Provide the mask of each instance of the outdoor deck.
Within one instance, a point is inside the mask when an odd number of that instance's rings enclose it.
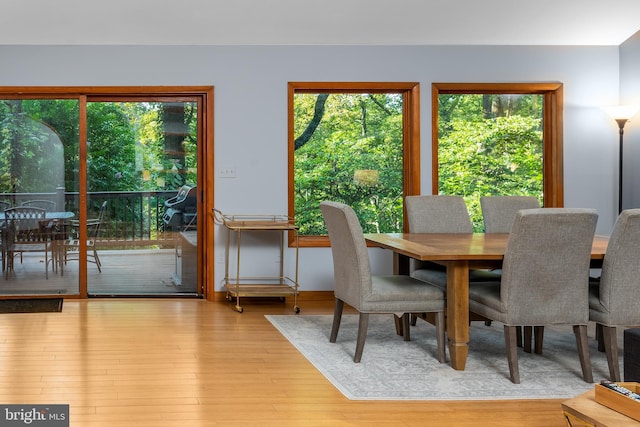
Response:
[[[105,296],[127,296],[140,295],[145,296],[194,295],[194,291],[184,292],[180,286],[176,286],[172,278],[176,270],[175,249],[161,249],[159,250],[100,250],[99,255],[103,266],[101,274],[94,263],[88,263],[88,289],[90,295]],[[52,271],[49,265],[49,279],[45,278],[44,260],[41,254],[25,254],[22,265],[16,258],[13,271],[7,279],[0,277],[0,295],[25,294],[71,294],[78,293],[79,282],[78,261],[69,261],[65,267],[63,275]]]

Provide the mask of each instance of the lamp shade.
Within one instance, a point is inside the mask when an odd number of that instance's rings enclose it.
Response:
[[[620,105],[616,106],[612,106],[604,107],[604,110],[608,113],[610,117],[617,121],[618,120],[628,120],[636,114],[640,108],[634,105]]]

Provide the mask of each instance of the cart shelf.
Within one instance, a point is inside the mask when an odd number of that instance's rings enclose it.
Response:
[[[263,215],[241,214],[227,215],[214,208],[213,215],[216,222],[223,225],[227,230],[227,239],[225,249],[225,271],[224,284],[227,300],[236,300],[236,310],[242,314],[243,309],[240,303],[240,297],[279,297],[283,299],[289,296],[294,296],[294,312],[299,314],[300,310],[297,304],[298,290],[298,228],[292,219],[285,215]],[[254,277],[241,276],[240,266],[242,233],[253,231],[269,231],[280,232],[280,271],[278,276]],[[293,233],[295,245],[295,269],[294,278],[284,275],[284,252],[285,232]],[[232,233],[236,236],[236,273],[235,277],[230,276],[229,264],[231,251]]]

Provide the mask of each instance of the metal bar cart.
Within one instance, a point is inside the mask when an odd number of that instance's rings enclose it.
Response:
[[[298,228],[290,217],[283,215],[251,215],[241,214],[227,215],[214,208],[213,212],[214,220],[225,227],[227,231],[227,239],[225,249],[225,268],[224,285],[226,292],[226,297],[228,301],[236,300],[236,310],[242,314],[243,308],[240,304],[240,297],[279,297],[284,301],[286,297],[293,296],[295,314],[301,311],[297,304],[298,290]],[[270,231],[279,232],[280,241],[279,276],[254,277],[241,276],[241,246],[243,233],[252,231]],[[295,271],[293,279],[285,274],[284,263],[285,232],[293,233],[295,245]],[[236,251],[236,273],[235,277],[230,276],[230,259],[232,239],[232,234],[235,235]]]

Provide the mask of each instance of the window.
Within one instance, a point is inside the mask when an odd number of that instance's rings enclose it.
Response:
[[[433,121],[433,193],[462,195],[467,203],[476,231],[483,231],[479,199],[486,195],[531,195],[539,198],[542,206],[557,207],[563,206],[562,153],[562,85],[557,83],[545,84],[459,84],[434,83],[432,89]]]
[[[403,205],[404,196],[419,194],[419,87],[417,83],[289,83],[289,215],[295,219],[300,228],[300,246],[328,246],[328,240],[319,206],[322,200],[333,200],[349,204],[357,213],[365,232],[402,232],[404,228]]]

